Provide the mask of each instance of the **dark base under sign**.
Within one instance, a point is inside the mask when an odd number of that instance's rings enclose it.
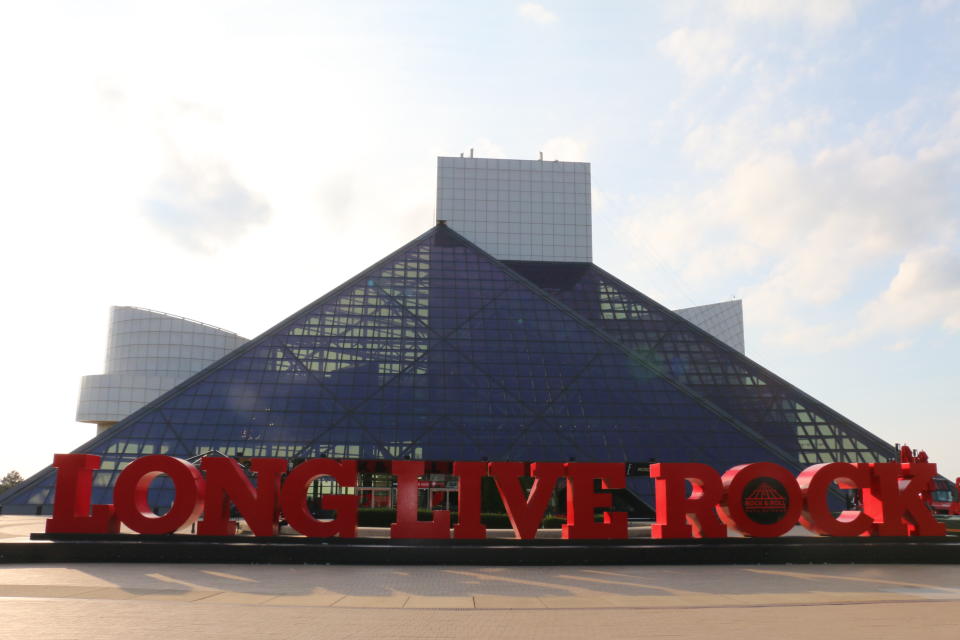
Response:
[[[0,564],[21,563],[120,562],[164,563],[471,565],[634,565],[863,563],[960,564],[960,537],[852,538],[802,537],[653,540],[649,538],[580,541],[549,539],[519,540],[403,540],[378,538],[328,539],[293,537],[260,538],[248,537],[198,537],[194,535],[147,536],[143,535],[32,534],[32,542],[0,544]]]

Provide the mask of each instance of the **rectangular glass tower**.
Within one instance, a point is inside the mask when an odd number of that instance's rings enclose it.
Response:
[[[448,226],[500,260],[592,262],[590,164],[581,162],[442,157],[438,161],[437,219],[446,221]]]

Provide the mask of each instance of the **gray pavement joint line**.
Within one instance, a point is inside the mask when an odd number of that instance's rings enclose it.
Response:
[[[569,592],[572,597],[578,597],[574,591],[583,589],[582,587],[574,586],[558,585],[548,582],[531,580],[474,571],[451,569],[443,569],[448,573],[457,574],[475,578],[481,581],[488,580],[494,582],[505,582],[515,584],[520,584],[537,587],[546,587]]]
[[[850,582],[864,582],[869,583],[942,590],[948,592],[956,592],[956,587],[944,587],[933,585],[911,582],[892,580],[884,578],[853,576],[843,576],[821,573],[812,573],[786,570],[764,569],[748,568],[746,570],[753,573],[781,576],[785,576],[807,580],[816,580],[823,579],[838,580]]]
[[[628,586],[656,590],[666,592],[675,595],[702,595],[701,592],[678,589],[643,583],[611,580],[607,580],[598,578],[593,578],[586,576],[578,576],[566,574],[558,574],[554,577],[572,580],[576,580],[600,584],[609,584],[621,586]]]
[[[275,606],[317,606],[315,605],[301,605],[286,603],[273,604],[273,601],[281,597],[287,597],[296,594],[290,594],[286,593],[284,594],[276,594],[263,602],[262,605]],[[335,605],[346,597],[346,594],[342,594],[336,599],[323,607],[331,607]]]
[[[899,600],[862,600],[837,602],[769,603],[716,605],[635,606],[620,605],[597,607],[585,607],[569,606],[561,608],[539,607],[476,607],[472,609],[461,608],[425,607],[416,609],[422,611],[449,611],[453,610],[504,611],[592,611],[602,610],[671,611],[725,609],[754,609],[810,607],[830,606],[830,607],[876,605],[939,604],[954,604],[957,600],[933,599],[903,599]],[[0,596],[0,601],[9,600],[49,600],[84,599],[79,597],[63,596],[35,596]],[[360,606],[343,606],[338,608],[356,610],[403,610],[405,601],[399,606],[382,607]],[[191,605],[206,599],[205,597],[195,600],[178,602],[178,604]],[[288,606],[298,608],[308,607],[313,605],[282,604],[273,606]],[[333,603],[316,608],[331,608]]]
[[[103,588],[109,585],[91,586],[80,585],[76,586],[68,585],[56,585],[42,584],[38,585],[32,584],[0,584],[0,590],[5,589],[14,590],[18,588],[25,588],[29,589],[33,588],[41,590],[46,589],[50,589],[54,590],[67,588],[68,589],[78,589],[70,596],[38,596],[36,597],[63,598],[75,598],[82,599],[83,595]],[[20,596],[4,596],[0,595],[0,598],[5,597],[22,597]],[[34,596],[25,596],[29,598]]]
[[[189,602],[200,602],[214,596],[221,595],[227,592],[219,591],[211,591],[206,595]]]

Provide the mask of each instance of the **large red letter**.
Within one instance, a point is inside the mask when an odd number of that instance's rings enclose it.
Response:
[[[650,466],[650,476],[655,479],[656,521],[651,530],[651,538],[688,538],[692,536],[700,538],[722,538],[727,536],[727,529],[717,516],[716,509],[722,497],[723,488],[719,473],[707,465],[699,463],[657,463]],[[687,480],[693,485],[692,493],[687,497]]]
[[[206,473],[206,485],[204,518],[197,527],[197,535],[226,536],[236,534],[237,524],[230,519],[231,504],[235,504],[239,512],[255,536],[276,536],[279,532],[279,495],[281,476],[287,469],[286,461],[279,458],[256,458],[251,461],[251,470],[257,474],[257,488],[253,487],[244,470],[234,459],[222,457],[203,457],[200,468]]]
[[[604,511],[604,519],[602,523],[594,521],[594,511],[598,508],[609,509],[612,505],[612,494],[599,494],[594,491],[594,480],[600,479],[602,489],[625,489],[625,463],[568,463],[564,465],[567,479],[567,506],[566,513],[567,523],[562,526],[562,539],[618,539],[627,538],[627,513]]]
[[[774,463],[761,462],[735,466],[722,475],[724,496],[718,509],[719,516],[727,525],[750,537],[779,537],[797,525],[802,508],[802,501],[800,489],[794,476],[786,469]]]
[[[482,539],[486,537],[486,528],[480,520],[482,478],[487,475],[487,462],[454,462],[453,469],[453,474],[458,476],[458,522],[454,529],[454,537],[460,539]]]
[[[836,462],[813,465],[801,472],[797,479],[802,493],[804,506],[800,519],[801,524],[812,532],[821,535],[848,537],[859,536],[869,532],[872,519],[861,511],[843,511],[838,517],[834,517],[827,501],[827,495],[832,483],[837,482],[843,488],[865,488],[870,486],[870,470],[847,463]]]
[[[320,458],[308,460],[295,467],[285,479],[281,492],[281,505],[284,515],[291,526],[300,533],[308,537],[332,537],[338,535],[343,538],[352,538],[356,536],[358,507],[358,496],[346,494],[340,495],[322,495],[320,505],[323,510],[336,510],[336,517],[329,521],[317,520],[310,512],[306,503],[306,494],[309,486],[316,479],[323,476],[329,476],[343,487],[355,487],[357,478],[357,464],[355,460],[345,460],[339,463],[331,459]]]
[[[114,500],[116,512],[121,521],[131,529],[141,534],[165,534],[173,532],[196,521],[203,509],[203,499],[205,483],[200,471],[193,465],[181,459],[163,455],[151,455],[132,460],[118,476],[114,490]],[[162,474],[169,475],[174,486],[174,499],[169,511],[161,516],[154,515],[147,501],[148,490],[152,480]]]
[[[391,538],[450,538],[450,511],[434,511],[432,521],[418,521],[418,478],[424,471],[424,462],[411,460],[404,461],[394,460],[391,464],[391,471],[397,478],[397,521],[391,524]]]
[[[53,466],[58,469],[55,487],[55,498],[52,517],[46,520],[45,527],[46,533],[119,533],[119,523],[114,513],[113,505],[94,505],[91,511],[92,472],[100,467],[100,456],[85,454],[55,454]]]
[[[531,539],[535,537],[558,479],[563,475],[563,463],[532,463],[531,468],[531,475],[535,480],[528,496],[524,496],[522,487],[518,480],[524,473],[524,464],[520,462],[491,462],[489,466],[489,474],[493,476],[510,520],[516,537],[522,539]]]
[[[868,463],[872,475],[870,486],[863,489],[864,512],[875,520],[871,532],[880,536],[944,536],[946,532],[945,525],[936,521],[922,500],[921,491],[926,489],[936,473],[936,463]]]

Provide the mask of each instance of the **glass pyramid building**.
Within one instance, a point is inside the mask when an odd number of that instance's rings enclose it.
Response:
[[[637,474],[628,477],[628,491],[650,505],[653,484],[641,471],[650,462],[705,462],[721,471],[746,462],[773,461],[795,471],[820,461],[876,462],[894,458],[895,448],[750,360],[740,352],[585,260],[499,260],[443,221],[333,291],[238,348],[100,434],[75,451],[101,456],[102,463],[94,478],[94,503],[111,502],[115,477],[128,461],[157,452],[189,459],[212,450],[237,458],[280,457],[293,461],[317,456],[365,460],[416,459],[438,462],[478,460],[626,462]],[[3,513],[50,512],[56,471],[49,467],[0,497]],[[157,481],[150,494],[153,505],[170,504],[170,486]]]
[[[581,461],[701,461],[722,470],[747,461],[774,461],[795,470],[817,461],[883,461],[894,455],[894,448],[762,368],[738,352],[591,264],[500,262],[444,225],[439,225],[77,449],[103,457],[101,470],[95,473],[94,502],[110,502],[116,473],[132,458],[157,453],[189,458],[212,449],[236,457],[462,460]],[[49,467],[1,498],[5,514],[19,506],[50,507],[55,471]],[[631,478],[630,488],[643,499],[650,495],[647,478]],[[163,487],[152,498],[163,503]]]

